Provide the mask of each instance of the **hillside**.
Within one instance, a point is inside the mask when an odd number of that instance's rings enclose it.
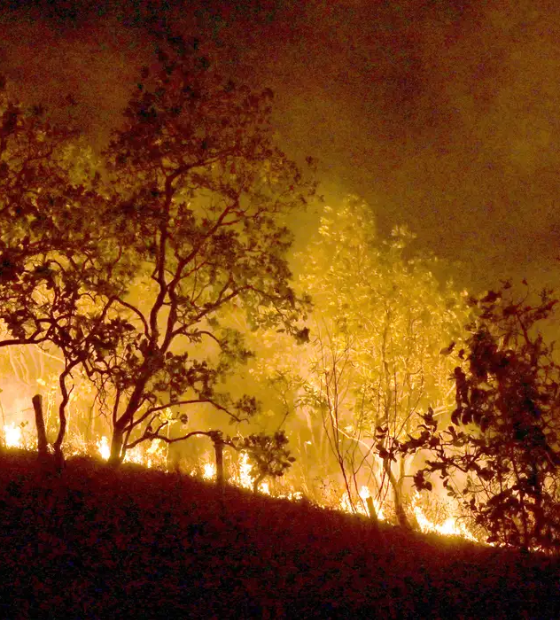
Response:
[[[481,547],[463,541],[406,533],[385,525],[378,534],[367,520],[315,508],[305,503],[275,500],[228,487],[223,496],[211,485],[180,476],[125,466],[119,472],[85,458],[70,460],[61,477],[41,473],[36,466],[34,453],[10,452],[0,454],[0,617],[7,618],[213,618],[427,618],[431,617],[552,618],[560,616],[560,560]]]

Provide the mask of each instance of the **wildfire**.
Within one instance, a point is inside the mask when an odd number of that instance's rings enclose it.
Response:
[[[19,448],[23,447],[23,438],[22,427],[21,425],[17,426],[13,423],[9,425],[4,425],[3,429],[4,431],[5,443],[7,447],[15,447]]]
[[[360,501],[354,502],[354,506],[353,508],[346,490],[339,503],[339,509],[350,514],[357,513],[366,516],[370,516],[367,506],[368,502],[367,501],[370,497],[372,500],[373,506],[377,516],[377,519],[382,521],[386,519],[383,509],[380,503],[374,499],[368,487],[364,485],[360,488],[359,495]]]
[[[164,453],[164,449],[158,441],[153,441],[147,449],[143,450],[136,448],[127,451],[123,460],[126,463],[133,463],[141,465],[145,467],[150,468],[154,466],[163,465],[166,457]],[[102,459],[108,460],[110,456],[110,446],[107,436],[102,436],[100,440],[96,443],[97,450]]]
[[[419,504],[420,500],[420,496],[417,492],[413,499],[412,505],[414,514],[421,530],[425,533],[432,532],[447,536],[458,536],[476,542],[480,542],[463,524],[459,523],[455,516],[450,516],[441,524],[437,524],[427,518]]]
[[[239,473],[239,485],[244,488],[251,489],[252,487],[253,480],[250,474],[250,470],[251,468],[247,454],[243,453],[240,458]]]
[[[151,468],[151,460],[145,456],[145,455],[140,449],[135,448],[126,451],[123,461],[125,463],[131,463],[143,466],[147,468]]]
[[[241,453],[240,459],[238,483],[242,488],[251,489],[253,488],[254,479],[251,475],[251,466],[248,454],[246,453]],[[264,481],[259,484],[258,491],[264,494],[270,495],[270,487],[268,481]]]
[[[231,475],[228,479],[230,483],[245,489],[252,489],[254,480],[251,474],[251,466],[248,455],[245,453],[241,453],[238,474]],[[217,471],[215,463],[211,461],[206,461],[202,467],[202,477],[206,480],[212,480],[216,478]],[[269,483],[264,481],[259,484],[258,492],[269,495],[271,494]]]
[[[417,492],[412,499],[411,507],[420,529],[425,533],[432,532],[447,536],[458,536],[476,542],[480,542],[458,519],[451,506],[447,510],[448,517],[441,523],[437,523],[429,518],[421,506],[421,496]],[[155,467],[167,468],[167,452],[164,442],[155,441],[146,446],[139,446],[126,452],[124,462],[140,464],[148,468]],[[364,485],[360,488],[357,498],[351,503],[346,491],[340,500],[337,507],[341,511],[369,516],[368,503],[372,504],[378,520],[383,521],[387,519],[381,503],[375,499],[368,487]],[[231,484],[247,489],[253,489],[254,479],[251,474],[252,467],[247,453],[240,453],[237,471],[231,472],[228,479]],[[11,423],[3,426],[5,446],[18,448],[27,447],[23,432],[25,423],[19,424]],[[103,435],[96,444],[97,452],[102,459],[108,460],[110,455],[110,443],[108,437]],[[201,474],[204,479],[211,480],[216,478],[216,464],[208,457],[202,466]],[[278,496],[294,501],[302,499],[302,492],[285,492]],[[258,492],[268,495],[272,494],[269,482],[263,480],[259,485]],[[86,452],[85,444],[80,448]]]
[[[215,478],[216,474],[216,468],[215,464],[210,462],[206,462],[203,467],[203,475],[202,473],[203,478],[207,480],[211,480]]]
[[[150,468],[154,465],[166,464],[167,460],[167,455],[164,442],[157,440],[153,440],[150,444],[146,451],[147,460],[145,465]]]
[[[97,444],[98,451],[102,459],[108,460],[110,455],[110,447],[106,436],[102,436],[100,440]]]

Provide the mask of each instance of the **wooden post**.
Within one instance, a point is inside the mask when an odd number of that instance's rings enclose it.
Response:
[[[213,441],[215,451],[216,463],[216,482],[218,487],[223,489],[225,485],[225,480],[223,460],[223,450],[224,444],[220,437],[214,436]]]
[[[378,517],[374,506],[372,497],[368,496],[366,499],[366,503],[369,515],[370,518],[373,523],[376,530],[378,530],[379,526]]]
[[[42,405],[42,396],[39,393],[32,398],[33,407],[35,414],[35,420],[38,442],[38,455],[40,459],[48,457],[48,444],[44,420]]]

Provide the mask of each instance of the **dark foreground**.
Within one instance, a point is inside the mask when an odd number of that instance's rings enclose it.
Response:
[[[223,498],[211,485],[157,472],[126,468],[118,472],[84,459],[69,461],[62,477],[44,475],[36,469],[34,454],[0,453],[0,618],[298,618],[560,618],[560,561],[539,556],[512,553],[440,538],[406,534],[388,526],[377,535],[368,521],[295,503],[268,499],[228,488]]]

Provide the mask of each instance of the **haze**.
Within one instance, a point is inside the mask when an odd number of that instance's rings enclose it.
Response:
[[[334,206],[345,194],[358,194],[368,201],[382,234],[397,224],[408,224],[418,235],[417,246],[462,264],[457,270],[464,285],[493,286],[501,278],[527,278],[537,284],[556,285],[560,222],[556,202],[559,193],[558,156],[559,95],[558,72],[560,49],[557,44],[560,18],[550,2],[440,2],[352,0],[325,2],[245,1],[238,9],[217,1],[206,3],[164,3],[172,8],[148,8],[148,3],[124,3],[117,9],[114,2],[52,3],[12,2],[0,19],[0,70],[13,80],[22,97],[61,107],[69,93],[78,101],[73,111],[81,125],[101,143],[119,118],[139,66],[148,58],[152,45],[148,31],[154,24],[215,41],[221,58],[220,70],[252,85],[269,86],[276,92],[275,115],[281,145],[295,158],[318,157],[324,196]],[[298,223],[304,237],[310,229],[309,216]]]

